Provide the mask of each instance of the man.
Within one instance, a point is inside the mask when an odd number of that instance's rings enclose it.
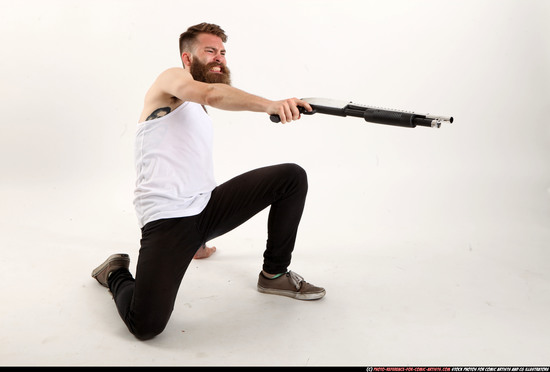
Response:
[[[325,296],[325,290],[310,284],[294,272],[288,271],[307,192],[307,176],[302,168],[294,164],[283,164],[256,169],[236,177],[218,186],[214,183],[212,152],[212,124],[204,106],[210,106],[225,110],[244,110],[279,115],[283,124],[300,118],[299,105],[311,112],[311,107],[307,102],[294,98],[278,101],[273,101],[250,94],[230,86],[230,72],[226,65],[224,44],[228,38],[218,25],[202,23],[191,27],[180,36],[180,52],[183,68],[171,68],[161,73],[146,94],[142,113],[138,124],[135,152],[137,177],[134,203],[142,233],[141,245],[134,279],[129,271],[129,256],[125,254],[114,254],[92,272],[92,277],[110,290],[120,315],[131,333],[141,340],[151,339],[163,331],[171,315],[179,286],[187,268],[196,253],[208,241],[228,232],[270,205],[263,265],[256,288],[263,293],[281,295],[303,300],[316,300]]]

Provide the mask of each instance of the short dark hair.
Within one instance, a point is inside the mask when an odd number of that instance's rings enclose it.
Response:
[[[196,41],[198,35],[202,33],[212,34],[221,38],[222,42],[227,42],[227,36],[224,30],[219,26],[215,24],[205,23],[201,23],[190,27],[185,32],[180,35],[179,41],[180,57],[183,52],[192,50]]]

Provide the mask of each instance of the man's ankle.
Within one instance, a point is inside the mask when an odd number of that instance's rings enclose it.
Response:
[[[270,274],[262,270],[262,275],[268,279],[275,279],[285,274],[285,273],[274,274]]]

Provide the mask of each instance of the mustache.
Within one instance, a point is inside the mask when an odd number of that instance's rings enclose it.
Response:
[[[221,72],[225,74],[226,74],[228,70],[226,66],[220,63],[216,62],[212,62],[206,65],[207,70],[211,70],[214,67],[219,67]]]

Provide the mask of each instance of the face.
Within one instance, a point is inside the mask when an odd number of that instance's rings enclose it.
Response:
[[[222,83],[230,85],[231,81],[230,76],[230,72],[226,65],[225,50],[223,43],[219,37],[209,34],[200,34],[197,38],[194,53],[189,55],[190,65],[189,63],[190,72],[195,80],[210,83]]]

